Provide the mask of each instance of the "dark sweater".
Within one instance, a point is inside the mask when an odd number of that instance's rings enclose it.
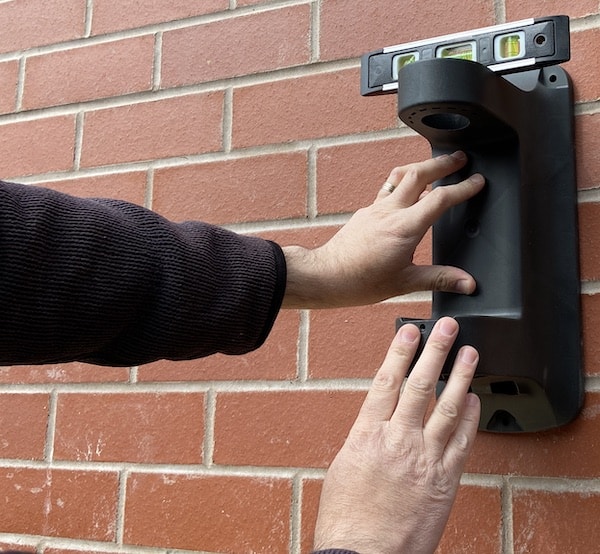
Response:
[[[200,222],[173,223],[146,209],[122,201],[76,198],[46,189],[0,182],[0,365],[53,363],[77,360],[96,364],[122,366],[137,365],[159,359],[191,359],[216,353],[243,354],[260,346],[268,334],[279,310],[285,289],[285,260],[279,245],[258,238],[241,236]]]

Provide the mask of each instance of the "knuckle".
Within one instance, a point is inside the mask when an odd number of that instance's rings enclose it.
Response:
[[[448,289],[452,288],[453,282],[447,274],[443,271],[439,271],[436,275],[434,279],[432,284],[433,290],[438,291],[448,290]]]
[[[459,414],[459,410],[457,405],[453,402],[449,400],[441,399],[438,403],[437,408],[438,412],[444,416],[449,419],[456,419]]]
[[[413,374],[408,380],[405,388],[405,392],[421,397],[428,397],[432,395],[434,391],[435,387],[435,383],[428,380],[423,379]]]
[[[372,388],[379,391],[386,392],[400,389],[400,384],[399,380],[395,374],[389,372],[379,371],[376,375],[374,379],[372,384]]]

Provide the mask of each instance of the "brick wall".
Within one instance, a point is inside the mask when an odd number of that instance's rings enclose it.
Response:
[[[197,218],[289,243],[320,244],[356,209],[372,200],[391,167],[428,156],[427,143],[396,122],[394,96],[364,99],[359,94],[359,54],[381,46],[534,16],[566,13],[572,17],[572,61],[565,65],[575,83],[576,99],[586,400],[581,418],[565,429],[532,436],[479,436],[439,553],[592,553],[600,542],[600,339],[600,65],[600,18],[597,0],[556,1],[504,0],[398,2],[351,0],[5,0],[0,2],[0,169],[1,178],[44,185],[77,195],[117,197],[143,204],[177,220]],[[371,378],[392,336],[395,316],[429,317],[429,296],[420,294],[376,306],[326,312],[283,312],[264,348],[247,356],[176,363],[160,362],[136,368],[101,368],[83,364],[0,368],[0,547],[18,546],[40,553],[166,554],[188,550],[213,553],[308,553],[323,472],[343,441]],[[431,253],[426,240],[416,256],[425,263]]]

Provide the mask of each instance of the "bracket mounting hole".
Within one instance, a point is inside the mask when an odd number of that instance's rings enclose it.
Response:
[[[422,123],[434,129],[454,131],[465,129],[470,125],[470,120],[466,116],[455,113],[435,113],[423,117]]]

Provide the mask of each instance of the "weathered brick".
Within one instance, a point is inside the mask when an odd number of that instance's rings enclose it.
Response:
[[[0,175],[4,179],[53,171],[69,170],[73,167],[75,132],[75,116],[60,116],[5,124],[0,126]]]
[[[248,393],[218,393],[215,424],[214,462],[218,464],[235,465],[327,467],[343,443],[365,396],[365,392],[333,391],[309,391],[285,392],[279,391]]]
[[[317,206],[319,214],[354,211],[373,202],[381,186],[393,168],[426,159],[431,157],[431,147],[422,137],[410,136],[396,139],[322,148],[318,150],[317,165]]]
[[[600,337],[597,331],[600,320],[600,294],[586,295],[581,296],[581,317],[583,332],[583,337],[582,346],[584,367],[586,375],[596,375],[600,374]]]
[[[162,169],[155,171],[153,199],[153,208],[167,217],[181,221],[195,219],[217,224],[290,218],[306,216],[307,154],[302,152],[268,155]]]
[[[140,0],[94,0],[92,31],[94,35],[103,34],[121,30],[184,19],[209,13],[228,10],[229,6],[229,0],[203,0],[199,2],[174,2],[170,0],[154,0],[150,2],[144,2]]]
[[[221,123],[223,100],[223,93],[197,94],[94,111],[86,114],[84,128],[81,164],[86,167],[149,160],[218,151],[222,146]]]
[[[596,492],[559,492],[516,488],[513,492],[513,516],[514,554],[522,554],[542,552],[552,554],[594,552],[600,540],[600,530],[597,524],[597,517],[600,510],[600,495]]]
[[[0,52],[5,52],[30,49],[39,46],[58,43],[82,37],[85,31],[85,18],[86,0],[16,0],[0,3],[0,28],[5,30],[0,36]]]
[[[551,431],[531,434],[512,434],[479,433],[465,471],[472,473],[580,478],[595,478],[600,471],[600,445],[596,439],[600,420],[600,395],[593,393],[587,393],[584,408],[579,416],[573,423]]]
[[[507,21],[512,21],[531,18],[532,17],[546,17],[546,16],[562,14],[575,18],[597,13],[598,9],[598,3],[594,0],[579,0],[572,2],[566,3],[560,0],[545,0],[542,2],[524,2],[521,0],[506,0],[506,13]]]
[[[600,157],[597,155],[600,150],[600,114],[592,114],[590,115],[581,115],[576,118],[575,123],[576,168],[577,183],[578,189],[587,189],[600,187]]]
[[[73,103],[149,90],[152,86],[152,81],[154,50],[154,36],[145,36],[82,47],[27,58],[23,102],[23,109],[29,109]]]
[[[592,101],[600,98],[600,90],[598,85],[600,82],[600,69],[597,63],[590,63],[590,53],[597,52],[600,48],[600,29],[595,28],[574,33],[571,33],[571,60],[564,64],[564,68],[569,74],[573,82],[574,93],[576,101]]]
[[[325,60],[358,56],[375,49],[419,39],[424,39],[440,35],[459,32],[494,24],[494,6],[492,2],[475,2],[467,5],[457,0],[450,0],[441,7],[439,3],[410,1],[398,2],[390,2],[386,0],[372,0],[368,2],[361,0],[323,0],[321,6],[320,55]],[[448,14],[461,14],[458,18]]]
[[[83,363],[75,362],[74,363],[31,366],[26,365],[20,366],[10,366],[0,367],[0,383],[9,384],[77,383],[106,382],[127,382],[129,378],[129,368],[119,368],[101,367]]]
[[[599,246],[600,234],[600,203],[583,203],[579,205],[579,232],[580,264],[581,278],[585,281],[591,281],[600,278],[600,250]]]
[[[310,5],[299,5],[223,20],[166,32],[163,38],[162,76],[161,87],[167,88],[268,71],[304,64],[310,62]]]
[[[54,455],[56,459],[80,461],[123,461],[149,463],[172,463],[183,464],[201,463],[204,419],[204,394],[150,393],[129,393],[125,394],[63,394],[59,396],[56,424]]]
[[[36,546],[31,545],[24,542],[15,543],[11,543],[5,542],[0,541],[0,546],[3,550],[1,551],[9,550],[13,550],[25,553],[32,554],[37,554],[38,550],[37,550]]]
[[[316,524],[319,504],[323,481],[320,479],[304,479],[302,483],[301,528],[301,541],[300,539],[301,552],[307,554],[312,552],[314,544],[314,532]]]
[[[0,398],[0,442],[0,458],[43,459],[48,419],[48,410],[49,398],[47,394],[2,394]]]
[[[6,533],[103,541],[115,541],[115,523],[119,485],[117,472],[97,472],[54,469],[0,468],[0,496],[3,500],[4,506],[2,517],[2,532]]]
[[[291,497],[291,482],[285,479],[269,478],[202,476],[163,473],[158,475],[134,473],[128,481],[126,498],[124,538],[127,543],[141,545],[215,552],[262,553],[287,552],[289,543],[289,528]]]
[[[109,198],[127,201],[139,205],[143,205],[145,201],[147,177],[145,172],[131,172],[70,178],[65,180],[55,181],[45,181],[38,185],[49,188],[68,194],[80,197],[93,198]]]
[[[12,60],[6,62],[0,63],[0,114],[9,113],[14,111],[16,106],[17,91],[19,64],[17,61]]]
[[[393,95],[376,98],[361,98],[358,90],[359,70],[342,70],[335,72],[281,80],[234,90],[233,105],[233,146],[237,148],[351,134],[391,128],[396,125],[396,100]]]

